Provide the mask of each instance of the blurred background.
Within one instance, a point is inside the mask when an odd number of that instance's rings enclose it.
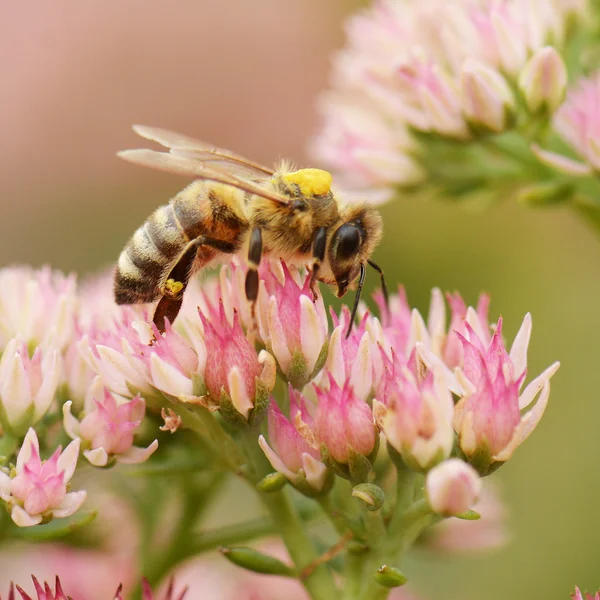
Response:
[[[143,143],[130,130],[131,123],[146,123],[184,132],[270,164],[285,155],[307,165],[304,148],[317,126],[314,100],[327,83],[330,53],[343,43],[342,20],[357,4],[346,0],[255,0],[232,5],[204,0],[180,0],[174,4],[153,0],[105,3],[38,0],[26,3],[0,2],[0,71],[3,83],[0,98],[0,252],[3,264],[19,263],[46,264],[85,275],[112,264],[129,235],[153,210],[185,185],[185,180],[129,165],[116,159],[115,151]],[[384,267],[389,281],[405,284],[411,304],[426,312],[432,286],[459,291],[472,304],[481,290],[492,294],[492,319],[504,314],[507,339],[512,339],[526,311],[533,314],[534,330],[530,353],[530,374],[535,375],[556,358],[564,364],[554,380],[549,408],[540,426],[508,465],[495,474],[510,512],[511,543],[500,551],[456,558],[415,554],[404,569],[426,599],[453,600],[524,598],[567,598],[575,583],[590,590],[600,586],[597,497],[600,492],[600,464],[597,440],[600,411],[600,276],[600,240],[569,211],[556,209],[536,212],[517,206],[511,198],[484,213],[454,204],[412,199],[383,206],[386,236],[374,258]],[[10,567],[3,553],[0,572]]]

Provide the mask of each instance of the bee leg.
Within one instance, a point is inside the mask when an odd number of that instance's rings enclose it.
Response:
[[[245,281],[245,292],[247,300],[251,303],[252,318],[254,328],[256,328],[256,304],[259,288],[259,280],[258,269],[262,256],[263,245],[262,244],[262,234],[260,229],[256,227],[251,230],[248,252],[248,269]]]
[[[313,261],[311,269],[310,286],[313,296],[313,301],[316,301],[318,296],[318,290],[316,286],[320,267],[325,257],[327,232],[325,227],[319,227],[316,231],[313,241]]]
[[[389,313],[389,295],[383,271],[381,267],[371,260],[369,259],[367,262],[370,266],[380,274],[382,291],[384,298],[386,308]]]
[[[192,267],[197,255],[200,246],[205,245],[224,253],[235,253],[235,246],[231,243],[204,236],[200,236],[190,242],[176,264],[171,270],[161,291],[162,297],[157,305],[153,317],[153,321],[161,334],[165,331],[165,318],[172,324],[179,313],[183,300],[183,296],[191,275]]]
[[[362,292],[363,287],[366,275],[366,270],[363,262],[360,265],[360,272],[358,284],[356,293],[346,336],[347,339],[350,335],[353,325],[358,309]]]

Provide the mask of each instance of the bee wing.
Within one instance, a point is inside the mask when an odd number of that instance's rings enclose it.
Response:
[[[190,176],[200,179],[222,183],[273,201],[279,204],[288,204],[289,198],[267,189],[251,181],[238,177],[226,170],[222,170],[214,166],[210,166],[196,159],[165,152],[159,152],[147,149],[135,149],[118,152],[118,156],[133,163],[181,175]]]
[[[164,129],[141,125],[134,125],[133,130],[143,138],[156,142],[169,149],[173,154],[195,159],[208,164],[226,165],[228,169],[241,176],[255,178],[259,180],[274,175],[273,170],[239,155],[229,150],[223,149],[181,134]]]

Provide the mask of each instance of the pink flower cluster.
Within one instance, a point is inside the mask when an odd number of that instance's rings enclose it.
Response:
[[[394,185],[412,185],[424,176],[418,157],[419,143],[411,132],[416,131],[443,137],[464,140],[485,133],[500,133],[512,125],[521,100],[531,114],[555,109],[561,101],[567,81],[566,69],[560,54],[571,16],[584,10],[585,1],[555,0],[468,0],[405,2],[398,0],[376,0],[372,5],[351,17],[346,26],[347,44],[334,60],[331,90],[322,100],[323,125],[313,145],[315,156],[346,176],[348,189],[370,189],[374,200],[386,200]]]

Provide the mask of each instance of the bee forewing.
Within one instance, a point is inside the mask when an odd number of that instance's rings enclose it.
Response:
[[[118,152],[118,156],[133,163],[180,175],[191,176],[195,178],[222,183],[281,204],[287,204],[289,199],[252,182],[238,177],[231,173],[213,166],[209,166],[195,159],[164,152],[159,152],[147,149],[135,149]]]
[[[194,139],[188,136],[164,129],[141,125],[134,125],[133,130],[143,138],[156,142],[169,149],[175,154],[179,154],[200,160],[206,160],[212,156],[212,160],[247,166],[246,171],[254,174],[273,175],[274,170],[247,159],[229,150],[217,147],[209,143]]]

